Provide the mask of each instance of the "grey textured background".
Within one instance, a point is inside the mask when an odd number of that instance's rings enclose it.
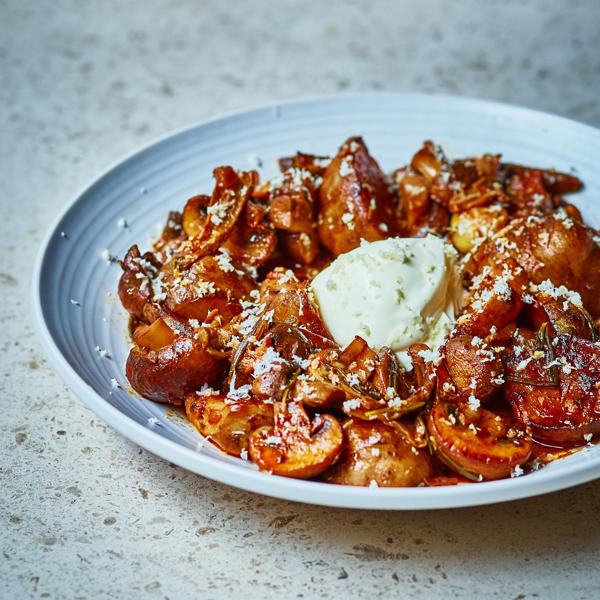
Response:
[[[1,380],[0,461],[0,598],[221,598],[245,595],[273,597],[532,598],[595,598],[600,585],[598,572],[600,481],[538,498],[487,507],[423,513],[390,513],[322,508],[269,499],[223,486],[186,472],[143,451],[99,422],[64,386],[47,363],[32,329],[29,304],[30,270],[41,239],[51,220],[80,187],[125,153],[173,129],[220,112],[290,98],[345,91],[383,90],[447,92],[502,100],[539,108],[600,126],[600,3],[596,1],[491,0],[366,2],[91,1],[0,1],[0,200]]]

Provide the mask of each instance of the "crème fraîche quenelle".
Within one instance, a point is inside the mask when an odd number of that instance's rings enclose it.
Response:
[[[455,317],[460,307],[463,290],[458,272],[456,251],[441,238],[430,235],[424,238],[391,238],[374,242],[362,241],[360,247],[339,256],[329,266],[316,276],[311,285],[324,322],[337,343],[345,347],[357,334],[365,339],[372,348],[387,346],[393,350],[404,367],[409,371],[412,366],[407,350],[411,344],[424,343],[436,351],[454,325]]]

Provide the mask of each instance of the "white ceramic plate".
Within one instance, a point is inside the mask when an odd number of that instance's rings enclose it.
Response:
[[[199,474],[241,488],[276,497],[325,505],[379,509],[424,509],[477,505],[537,495],[587,481],[600,476],[600,446],[592,447],[531,474],[513,479],[452,487],[379,489],[346,487],[261,474],[246,462],[222,454],[209,444],[199,447],[200,435],[183,420],[169,415],[169,408],[131,395],[123,371],[129,347],[126,314],[115,295],[121,268],[102,259],[103,249],[120,258],[133,243],[149,244],[171,208],[181,210],[188,197],[213,190],[212,168],[226,163],[242,170],[255,165],[257,156],[262,160],[261,177],[269,177],[276,172],[275,158],[301,151],[330,156],[350,135],[361,135],[385,171],[407,163],[424,140],[432,139],[451,154],[465,156],[500,152],[507,161],[576,172],[587,186],[575,199],[589,223],[600,226],[600,171],[596,162],[600,152],[600,130],[566,119],[518,107],[460,97],[377,93],[310,100],[258,109],[209,121],[168,137],[119,162],[73,199],[51,228],[43,244],[35,268],[33,283],[33,314],[41,341],[54,367],[77,396],[104,421],[141,446],[166,459]],[[123,217],[129,225],[125,230],[117,225]],[[107,351],[110,357],[103,357],[96,347]],[[111,378],[122,386],[113,390]]]

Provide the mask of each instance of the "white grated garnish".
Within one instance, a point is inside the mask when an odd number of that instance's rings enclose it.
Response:
[[[241,386],[238,388],[233,388],[233,381],[232,384],[227,395],[230,400],[238,400],[245,397],[249,396],[251,389],[251,385],[249,384]]]
[[[512,471],[511,474],[511,478],[516,477],[518,477],[524,475],[524,472],[522,468],[518,465],[516,465]]]
[[[253,373],[255,377],[267,372],[270,372],[275,366],[279,366],[284,360],[282,356],[271,347],[268,347],[262,358],[254,363]]]
[[[351,398],[353,399],[346,400],[343,404],[343,406],[344,410],[349,411],[360,408],[360,401],[355,398]]]
[[[340,164],[339,172],[340,176],[344,177],[353,173],[354,172],[354,168],[352,165],[353,160],[352,156],[346,156]]]
[[[230,202],[222,201],[210,206],[206,207],[206,211],[211,220],[214,225],[218,225],[222,224],[227,215],[228,210],[230,206]]]
[[[205,384],[200,388],[201,389],[196,391],[197,396],[208,396],[219,395],[219,391],[215,390],[206,384]]]
[[[107,350],[105,349],[103,349],[97,345],[96,344],[95,349],[102,358],[110,358],[110,356]]]
[[[433,350],[425,349],[418,352],[417,354],[425,360],[425,362],[431,362],[435,365],[437,365],[441,362],[442,358],[438,350]]]
[[[473,395],[470,395],[468,399],[468,403],[469,407],[473,410],[477,410],[480,406],[480,400]]]
[[[341,218],[342,222],[347,226],[349,230],[354,230],[355,226],[354,221],[354,216],[353,214],[348,212],[348,213],[343,214]]]

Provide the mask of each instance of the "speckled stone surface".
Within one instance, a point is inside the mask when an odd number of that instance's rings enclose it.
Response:
[[[537,498],[493,506],[437,512],[376,512],[323,508],[270,499],[224,486],[187,472],[143,451],[104,425],[77,400],[48,365],[33,331],[29,303],[30,272],[42,235],[58,211],[88,181],[122,155],[166,132],[220,112],[288,98],[335,92],[383,89],[455,93],[509,101],[555,112],[600,126],[600,4],[594,0],[564,3],[539,0],[500,1],[294,2],[147,1],[135,3],[83,0],[46,2],[0,1],[0,203],[0,321],[1,398],[0,445],[0,598],[108,598],[347,597],[560,599],[597,599],[600,586],[600,481]]]

